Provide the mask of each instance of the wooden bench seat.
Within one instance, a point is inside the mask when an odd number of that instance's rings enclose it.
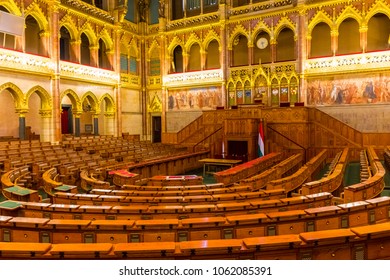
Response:
[[[95,243],[91,244],[79,243],[73,243],[75,244],[69,243],[71,244],[53,244],[49,252],[53,256],[62,259],[96,259],[109,257],[109,255],[113,248],[113,244],[109,243]]]
[[[32,259],[36,258],[40,259],[48,252],[52,249],[51,244],[43,243],[16,242],[0,242],[0,254],[2,258],[11,259],[15,258],[22,259]]]
[[[146,257],[151,258],[161,259],[159,258],[164,257],[175,254],[176,248],[176,242],[149,242],[147,243],[119,243],[113,245],[113,253],[119,257],[124,258],[137,258],[137,259]]]

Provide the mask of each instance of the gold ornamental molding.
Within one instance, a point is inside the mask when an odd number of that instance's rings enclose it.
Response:
[[[65,77],[77,80],[89,81],[89,82],[109,84],[117,84],[119,80],[119,75],[113,71],[106,70],[88,66],[65,62],[61,60],[60,65],[60,69],[61,77]]]
[[[202,86],[206,84],[217,84],[223,82],[223,74],[222,70],[219,69],[215,70],[207,70],[199,72],[189,73],[170,74],[163,77],[163,86],[168,87],[175,87],[198,86]]]
[[[381,52],[369,53],[362,54],[358,54],[324,58],[314,59],[310,59],[306,60],[304,73],[308,75],[312,74],[316,74],[333,73],[342,73],[354,71],[362,72],[366,72],[369,70],[378,70],[382,71],[390,69],[390,52],[386,51]]]
[[[54,73],[55,65],[51,59],[14,51],[4,49],[0,49],[0,69],[6,69],[15,72],[25,73],[28,72],[40,75],[50,75]]]

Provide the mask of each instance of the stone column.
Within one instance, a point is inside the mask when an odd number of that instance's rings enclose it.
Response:
[[[19,116],[19,139],[22,140],[26,140],[26,134],[25,136],[26,129],[26,125],[25,114],[29,112],[28,111],[27,109],[20,109],[22,110],[18,110]]]
[[[338,48],[338,32],[337,28],[336,30],[332,29],[334,30],[331,30],[331,47],[333,56],[335,56],[337,52]]]
[[[52,119],[53,113],[52,115],[52,110],[40,110],[39,113],[41,115],[42,129],[41,133],[40,140],[44,142],[49,142],[53,137],[52,132],[53,134],[52,126],[51,128]]]
[[[50,33],[48,31],[44,31],[44,30],[40,32],[39,35],[44,51],[42,54],[43,55],[48,55],[50,51],[50,43],[49,45],[50,37]]]
[[[73,111],[73,115],[75,120],[75,129],[74,134],[76,137],[80,137],[81,133],[80,126],[81,128],[81,120],[80,120],[82,112],[79,112],[75,111],[74,113]]]
[[[98,54],[99,46],[97,45],[92,45],[94,46],[90,46],[90,66],[95,67],[99,67],[99,59]]]
[[[99,115],[97,114],[93,114],[93,127],[94,135],[97,136],[99,135],[99,127],[98,122],[99,124],[99,118],[98,120]]]
[[[364,24],[364,25],[361,26],[359,30],[360,34],[360,46],[362,50],[363,53],[365,53],[367,48],[367,36],[368,26]]]
[[[115,113],[113,112],[108,112],[104,113],[104,132],[102,132],[106,135],[115,135]]]
[[[70,42],[71,51],[70,54],[70,61],[77,63],[81,63],[81,52],[80,48],[81,44],[81,40],[74,40]]]

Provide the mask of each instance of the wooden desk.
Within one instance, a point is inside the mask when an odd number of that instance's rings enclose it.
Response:
[[[164,256],[168,253],[174,253],[176,246],[175,242],[147,242],[143,243],[119,243],[113,245],[113,251],[115,255],[119,255],[123,257],[134,255],[138,257],[141,255],[147,255],[149,258],[151,254],[152,255],[158,257]]]
[[[74,256],[78,257],[93,258],[98,258],[102,255],[108,255],[114,246],[110,243],[95,243],[91,244],[81,243],[69,243],[67,244],[52,244],[52,247],[50,251],[50,255],[59,256],[60,258],[64,258],[68,257],[71,258]]]
[[[353,232],[360,237],[366,237],[375,238],[384,236],[388,237],[390,230],[390,224],[388,221],[387,223],[383,223],[370,225],[358,227],[351,228],[352,233]]]
[[[233,167],[238,164],[242,162],[242,160],[223,159],[216,159],[210,158],[207,158],[199,160],[199,162],[203,163],[203,177],[205,177],[206,173],[213,173],[215,172],[210,172],[210,166],[228,166],[229,168]]]
[[[269,246],[281,246],[285,245],[285,246],[290,248],[291,244],[296,245],[300,245],[302,242],[298,235],[290,234],[292,235],[285,235],[269,236],[259,237],[247,238],[243,239],[245,246],[249,249],[255,248],[259,251],[262,247]]]
[[[307,243],[320,243],[318,242],[324,243],[328,241],[336,240],[339,239],[343,239],[347,240],[352,237],[353,237],[357,236],[349,229],[335,229],[331,230],[327,230],[310,232],[303,232],[299,234],[302,240],[306,242]]]
[[[18,242],[0,242],[0,249],[3,258],[6,257],[11,257],[17,255],[17,257],[21,257],[24,255],[28,258],[41,256],[48,252],[51,247],[51,244],[45,243],[38,243]]]
[[[109,175],[113,176],[113,183],[117,186],[130,185],[134,184],[136,180],[139,176],[139,174],[132,173],[127,170],[123,169],[119,169],[121,170],[113,170],[108,172]]]
[[[211,251],[214,254],[216,250],[220,250],[224,253],[232,253],[233,251],[237,251],[241,250],[242,245],[242,241],[239,239],[224,239],[222,240],[219,239],[215,240],[207,240],[185,241],[179,243],[181,251],[185,252],[189,252],[194,255],[198,253],[207,253],[207,251]]]
[[[199,176],[195,175],[180,175],[176,176],[154,176],[149,179],[150,184],[153,186],[177,186],[194,185],[198,185],[203,183],[203,178]]]

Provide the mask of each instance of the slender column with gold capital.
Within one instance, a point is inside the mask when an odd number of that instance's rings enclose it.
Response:
[[[98,114],[94,114],[93,117],[93,125],[94,135],[97,136],[99,135],[99,124],[98,119],[99,115]]]
[[[271,56],[271,60],[273,63],[276,62],[277,58],[277,41],[275,39],[271,39],[270,42]]]
[[[77,112],[77,111],[73,113],[73,114],[75,121],[75,136],[78,137],[81,135],[80,131],[80,127],[81,123],[80,120],[82,112]]]
[[[51,133],[52,133],[51,125],[52,117],[52,110],[48,109],[50,110],[39,110],[39,114],[41,115],[42,126],[41,137],[40,135],[40,140],[44,142],[48,142],[50,141],[52,137]]]
[[[223,43],[219,46],[220,58],[219,57],[220,62],[220,67],[222,71],[222,81],[227,81],[227,73],[228,69],[231,65],[230,61],[232,53],[228,49],[227,44]],[[227,8],[226,1],[220,1],[219,10],[221,19],[220,28],[220,32],[221,42],[227,42],[227,36],[228,30],[226,24],[227,12]],[[222,101],[222,105],[226,108],[228,108],[228,102],[226,86],[225,82],[222,82],[221,87]]]
[[[115,131],[115,114],[112,112],[108,112],[104,113],[104,126],[105,130],[104,133],[106,135],[114,135]]]
[[[333,56],[335,56],[337,52],[338,48],[338,31],[336,30],[332,30],[331,33],[331,47]]]
[[[367,35],[368,27],[367,25],[363,25],[359,30],[360,34],[360,45],[363,53],[365,53],[367,48]]]
[[[81,63],[81,50],[80,48],[81,44],[81,40],[74,40],[70,42],[71,49],[70,56],[70,61],[78,63]]]
[[[21,109],[16,111],[19,113],[19,139],[22,140],[26,140],[26,134],[25,136],[26,127],[25,114],[29,111],[26,109]]]
[[[99,46],[97,45],[93,45],[95,46],[90,46],[90,66],[97,67],[99,67],[98,62],[99,62],[98,55]]]

